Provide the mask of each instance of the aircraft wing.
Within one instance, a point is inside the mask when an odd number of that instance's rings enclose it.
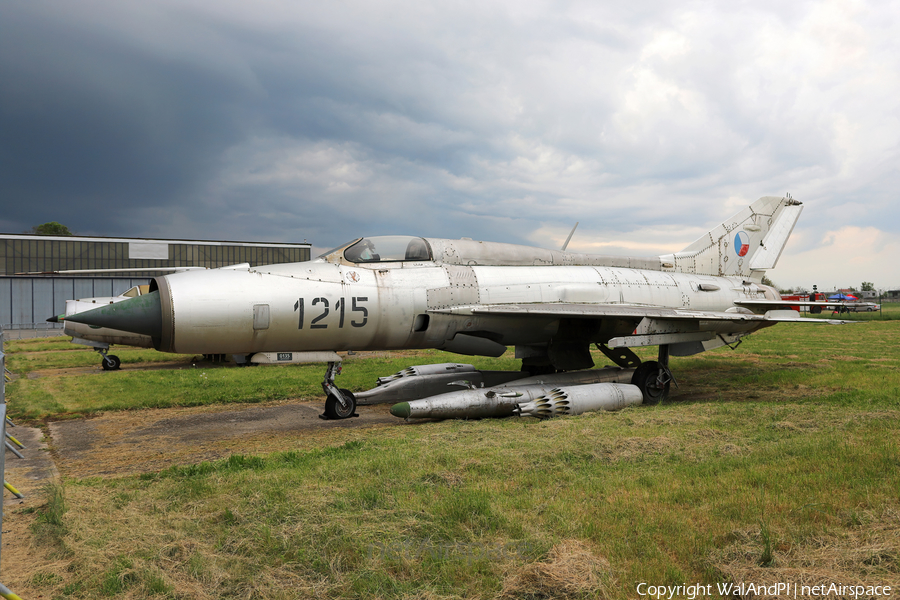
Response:
[[[742,337],[766,323],[793,322],[798,323],[835,324],[852,323],[856,321],[847,321],[802,317],[794,310],[770,310],[762,314],[743,312],[709,311],[649,306],[619,304],[570,303],[536,303],[508,305],[473,305],[434,310],[432,312],[448,314],[546,317],[584,319],[620,319],[633,321],[635,326],[632,334],[612,338],[608,342],[609,348],[617,348],[668,345],[673,356],[685,356],[739,342]]]
[[[126,268],[96,269],[84,269],[62,270],[35,272],[23,272],[13,273],[16,275],[55,275],[78,274],[105,273],[120,273],[143,272],[163,272],[168,271],[177,272],[195,270],[205,270],[209,267],[189,266],[160,266],[158,267]]]
[[[793,306],[797,304],[779,305],[781,309],[769,310],[762,314],[747,312],[710,311],[687,309],[677,309],[644,305],[585,303],[532,303],[526,304],[477,305],[455,307],[443,309],[434,309],[429,312],[448,314],[513,316],[536,316],[564,318],[582,318],[586,319],[609,318],[631,319],[639,321],[646,319],[680,321],[716,321],[747,322],[760,321],[783,322],[807,322],[823,324],[841,324],[855,321],[847,321],[800,317],[799,312],[792,310],[784,310],[783,306]]]

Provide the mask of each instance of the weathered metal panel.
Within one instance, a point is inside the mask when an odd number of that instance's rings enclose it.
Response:
[[[110,283],[112,288],[110,296],[114,296],[122,294],[132,287],[133,285],[130,280],[114,280]]]
[[[64,306],[66,301],[74,298],[74,278],[55,278],[51,280],[53,284],[52,299],[51,309],[60,305]],[[48,314],[47,316],[53,316]]]
[[[11,300],[11,291],[12,285],[10,279],[0,279],[0,324],[7,324],[12,323]]]
[[[106,280],[101,279],[94,281],[94,294],[99,297],[106,296],[110,296],[117,295],[113,293],[113,281],[108,279]]]
[[[32,287],[32,292],[30,312],[30,322],[35,323],[41,321],[45,322],[47,318],[57,314],[54,310],[53,302],[54,296],[53,291],[54,283],[53,279],[45,278],[47,279],[34,279]]]
[[[96,297],[100,295],[95,292],[94,288],[95,278],[73,278],[73,295],[70,299],[78,299]]]
[[[32,306],[32,280],[29,278],[20,280],[12,280],[10,306],[11,317],[10,321],[10,325],[29,323],[33,322],[31,306]]]
[[[480,300],[478,284],[474,271],[471,267],[454,265],[442,265],[450,285],[427,289],[427,304],[429,309],[463,305],[477,304]]]

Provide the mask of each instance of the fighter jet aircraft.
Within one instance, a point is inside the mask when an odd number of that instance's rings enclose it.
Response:
[[[65,318],[71,321],[149,336],[155,348],[164,352],[243,355],[317,352],[330,358],[323,386],[326,396],[325,417],[340,419],[354,415],[356,403],[353,394],[334,385],[340,359],[334,351],[434,348],[467,355],[501,356],[511,345],[524,370],[533,375],[592,368],[591,349],[595,345],[618,366],[635,369],[632,382],[641,389],[644,404],[666,399],[673,379],[668,357],[690,355],[726,345],[735,346],[746,334],[780,322],[839,323],[801,316],[792,308],[798,301],[782,301],[776,289],[761,283],[765,271],[774,267],[803,208],[789,197],[762,197],[679,252],[650,258],[592,255],[489,242],[398,236],[357,238],[309,262],[254,267],[242,266],[156,276],[147,294]],[[642,362],[630,348],[658,345],[658,359]]]

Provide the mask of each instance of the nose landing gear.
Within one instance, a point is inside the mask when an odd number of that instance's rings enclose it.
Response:
[[[115,355],[109,355],[106,350],[97,348],[97,350],[102,356],[102,360],[101,365],[103,370],[107,370],[107,371],[120,369],[121,361],[119,357]]]
[[[343,419],[351,417],[358,417],[359,415],[355,413],[356,401],[353,395],[349,390],[337,388],[334,383],[335,376],[340,373],[341,369],[340,363],[334,362],[329,362],[325,377],[322,383],[323,389],[326,395],[326,399],[324,412],[319,418],[330,420],[335,419]]]

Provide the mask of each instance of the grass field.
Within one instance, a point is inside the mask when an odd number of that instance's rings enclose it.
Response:
[[[884,315],[852,315],[868,322],[849,326],[780,325],[752,335],[735,350],[724,349],[671,361],[679,384],[668,404],[544,421],[521,419],[434,422],[375,429],[341,429],[330,432],[320,448],[255,456],[235,455],[223,461],[180,466],[139,476],[64,481],[48,490],[46,504],[32,511],[34,537],[49,559],[32,573],[30,584],[48,598],[580,598],[638,598],[638,586],[710,585],[711,597],[741,597],[717,588],[721,585],[826,584],[900,587],[900,320],[888,309]],[[7,386],[11,414],[35,421],[88,414],[95,411],[321,396],[322,366],[230,368],[196,364],[193,357],[178,357],[180,369],[156,370],[143,366],[169,357],[142,350],[122,350],[124,371],[18,379]],[[8,342],[8,366],[17,374],[96,366],[97,356],[60,341]],[[363,356],[348,361],[338,383],[351,389],[370,388],[375,378],[411,364],[470,360],[437,352]],[[482,368],[517,368],[515,360],[474,360]],[[686,587],[674,597],[690,597]]]

